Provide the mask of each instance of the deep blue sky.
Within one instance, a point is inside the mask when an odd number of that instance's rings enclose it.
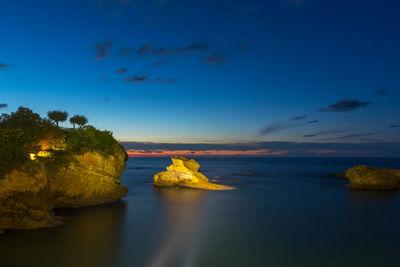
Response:
[[[374,142],[400,142],[400,99],[400,5],[398,1],[315,0],[227,1],[167,0],[19,1],[0,2],[0,104],[8,104],[0,110],[9,113],[24,105],[44,115],[48,110],[57,109],[66,110],[71,114],[85,114],[92,125],[113,131],[117,139],[129,141],[184,142],[242,142],[255,141],[330,142],[369,143]],[[125,67],[126,73],[116,72]]]

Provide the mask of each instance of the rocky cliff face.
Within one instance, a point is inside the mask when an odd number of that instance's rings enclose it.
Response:
[[[234,188],[228,186],[215,184],[209,182],[207,177],[199,172],[200,166],[194,159],[189,160],[183,157],[173,157],[172,160],[173,164],[167,167],[167,171],[159,173],[154,176],[154,185],[161,187],[172,187],[176,186],[181,187],[185,187],[201,189],[214,190],[230,190]]]
[[[361,165],[349,169],[346,173],[346,177],[348,178],[351,185],[356,188],[365,189],[374,189],[379,190],[396,189],[400,189],[400,170],[385,169],[375,168],[363,165]]]
[[[76,155],[65,165],[57,170],[50,170],[42,163],[37,162],[36,171],[26,170],[14,170],[10,173],[2,180],[0,180],[0,232],[5,229],[28,229],[53,226],[62,222],[61,218],[54,215],[53,208],[62,207],[79,207],[95,205],[116,201],[127,194],[127,188],[121,186],[119,177],[125,168],[126,155],[122,147],[115,143],[114,152],[108,156],[103,156],[96,152],[90,152],[80,155]]]

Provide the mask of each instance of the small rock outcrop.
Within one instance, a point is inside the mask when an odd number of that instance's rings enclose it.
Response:
[[[391,190],[400,188],[400,170],[389,169],[375,168],[369,166],[363,165],[359,165],[361,166],[356,166],[347,170],[346,175],[352,187],[357,188],[363,189],[382,190]]]
[[[155,174],[154,177],[154,185],[160,187],[184,187],[201,189],[212,190],[231,190],[235,188],[223,185],[214,184],[209,182],[208,178],[199,172],[200,166],[194,159],[189,160],[183,157],[172,157],[172,162],[173,164],[167,167],[167,171]]]

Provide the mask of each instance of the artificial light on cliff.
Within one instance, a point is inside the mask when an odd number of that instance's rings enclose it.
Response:
[[[36,160],[36,154],[32,153],[29,154],[31,160]]]

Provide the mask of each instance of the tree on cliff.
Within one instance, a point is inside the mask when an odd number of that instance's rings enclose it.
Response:
[[[49,111],[48,114],[49,119],[56,122],[58,128],[59,126],[59,122],[62,122],[66,121],[68,117],[68,113],[65,111],[61,112],[63,111],[52,110],[54,111]]]
[[[79,125],[79,129],[80,128],[86,124],[87,124],[88,120],[85,116],[81,115],[74,115],[74,116],[70,118],[70,123],[73,124],[73,125],[75,129],[75,125]]]

